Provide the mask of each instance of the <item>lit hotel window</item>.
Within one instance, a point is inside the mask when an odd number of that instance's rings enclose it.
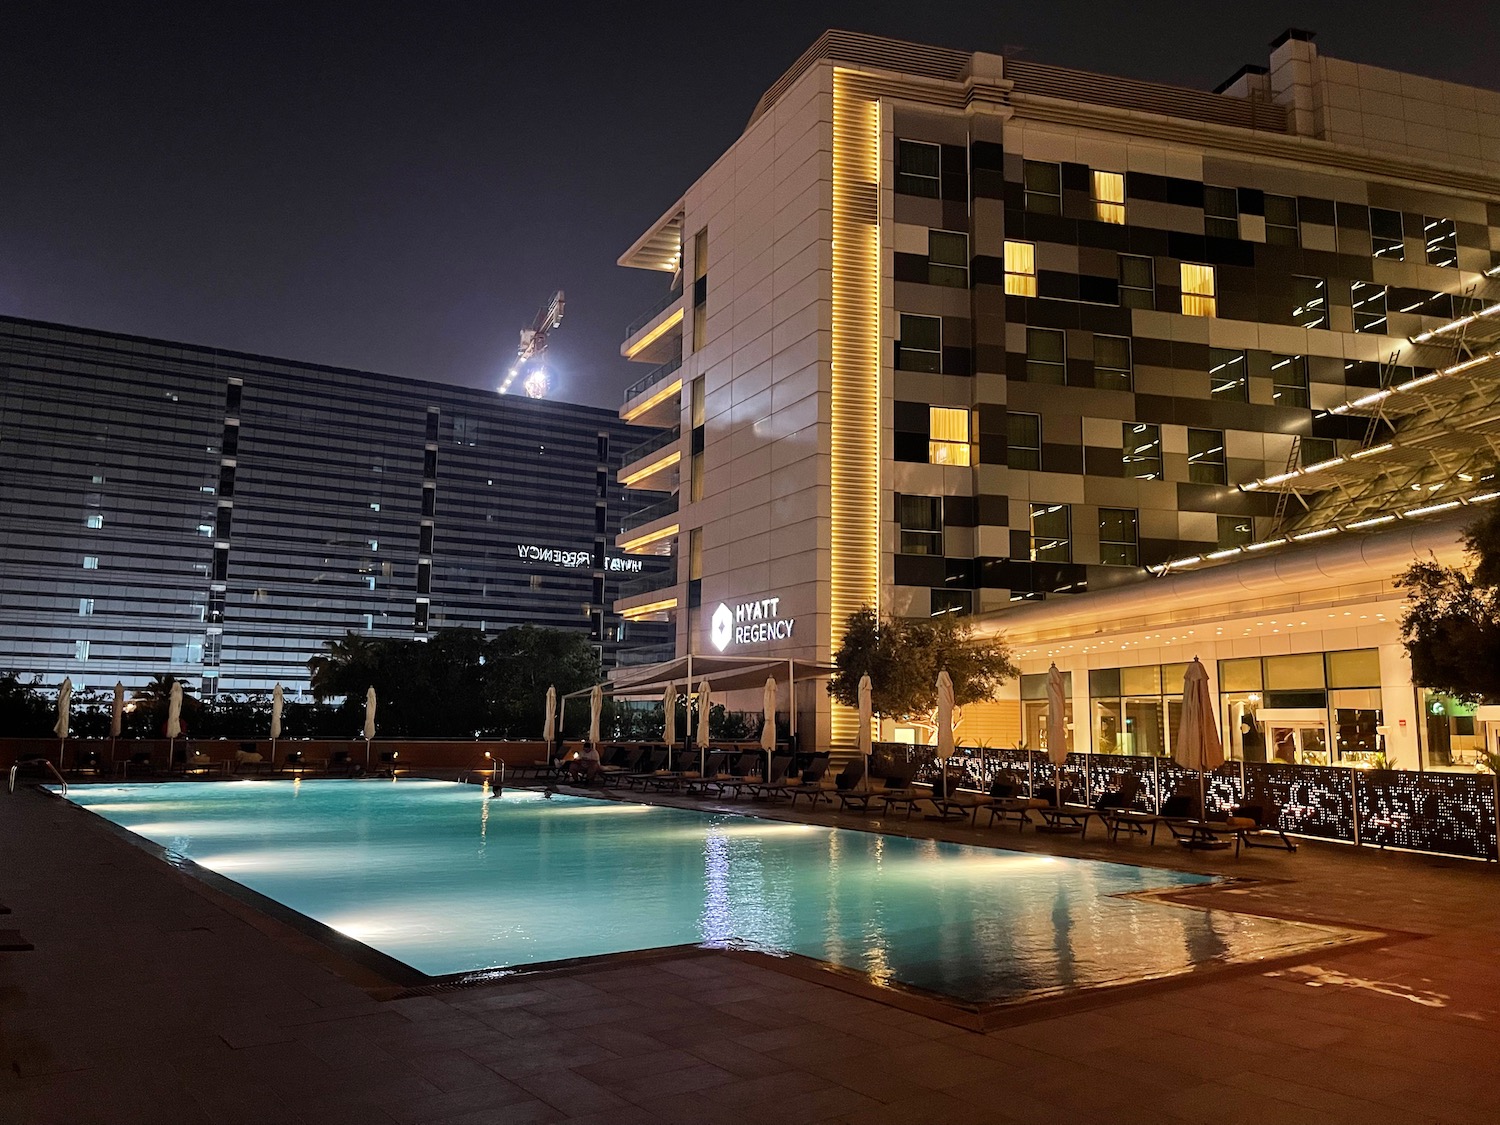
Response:
[[[1181,310],[1183,314],[1208,317],[1216,317],[1216,291],[1215,272],[1212,266],[1183,262],[1180,267],[1181,285]]]
[[[1041,562],[1071,562],[1070,506],[1065,504],[1032,504],[1030,508],[1031,536],[1031,560]]]
[[[1004,245],[1005,257],[1005,292],[1010,295],[1034,297],[1037,295],[1037,285],[1034,244],[1026,242],[1006,241]]]
[[[1092,190],[1095,218],[1102,222],[1120,225],[1125,224],[1125,199],[1123,174],[1114,172],[1092,171]]]
[[[97,556],[84,556],[82,565],[84,569],[88,569],[97,570],[99,565],[99,560]]]
[[[965,466],[970,465],[969,416],[967,409],[930,407],[930,418],[929,463]]]
[[[86,517],[86,526],[90,529],[101,529],[103,524],[103,517],[99,514],[92,514]]]

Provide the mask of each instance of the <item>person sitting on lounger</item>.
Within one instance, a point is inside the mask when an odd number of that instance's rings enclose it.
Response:
[[[568,774],[570,780],[577,781],[581,779],[586,782],[591,781],[600,771],[600,756],[596,746],[589,744],[581,751],[575,752],[568,762]]]

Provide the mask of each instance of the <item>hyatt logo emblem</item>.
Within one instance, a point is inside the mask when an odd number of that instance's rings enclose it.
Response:
[[[715,647],[721,652],[727,647],[731,640],[733,621],[733,614],[727,605],[720,603],[714,612],[711,621],[711,640]]]

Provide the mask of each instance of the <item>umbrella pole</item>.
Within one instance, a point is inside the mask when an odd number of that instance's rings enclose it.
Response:
[[[366,768],[368,774],[371,762],[371,749],[370,740],[366,738]]]

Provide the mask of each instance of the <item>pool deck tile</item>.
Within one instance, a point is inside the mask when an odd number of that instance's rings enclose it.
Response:
[[[1211,973],[1069,1005],[1027,1007],[1013,1024],[983,1034],[791,973],[760,959],[691,950],[403,996],[368,969],[168,866],[60,801],[23,792],[0,808],[0,895],[37,948],[0,954],[0,1122],[28,1125],[528,1125],[715,1125],[908,1125],[1067,1121],[1071,1125],[1494,1125],[1500,1108],[1500,867],[1307,843],[1298,853],[1192,856],[1168,846],[992,833],[916,820],[891,827],[952,840],[1259,877],[1262,882],[1203,895],[1216,906],[1415,933],[1399,943],[1319,950],[1284,964]],[[822,810],[809,819],[838,825],[838,817]]]

